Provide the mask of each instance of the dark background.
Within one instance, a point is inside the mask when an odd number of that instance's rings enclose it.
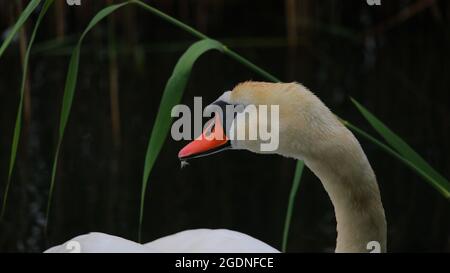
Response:
[[[36,252],[89,231],[99,231],[137,240],[139,202],[144,159],[149,136],[164,86],[178,58],[195,38],[134,5],[121,9],[90,32],[83,45],[77,91],[62,147],[48,232],[44,237],[45,211],[65,77],[72,47],[94,14],[111,1],[82,1],[81,7],[68,7],[63,0],[57,0],[41,26],[30,62],[30,70],[24,114],[24,126],[5,219],[0,225],[0,251]],[[382,6],[370,6],[363,0],[276,0],[270,1],[212,0],[184,1],[160,0],[146,2],[219,40],[284,81],[298,81],[310,88],[337,114],[376,135],[349,100],[350,95],[357,99],[402,137],[445,177],[449,177],[449,131],[450,0],[381,1]],[[169,138],[164,145],[149,181],[145,209],[143,240],[148,241],[186,229],[199,228],[226,228],[244,232],[280,249],[285,215],[295,162],[278,156],[262,156],[243,151],[232,151],[193,161],[182,171],[176,155],[185,142],[176,142]],[[388,223],[388,251],[450,252],[450,209],[448,201],[426,182],[402,164],[372,144],[360,139],[378,178]],[[288,252],[333,251],[336,234],[333,208],[319,180],[307,169],[302,179],[292,221]],[[13,128],[18,104],[24,47],[37,17],[35,12],[23,31],[0,60],[0,188],[3,192],[6,181]],[[241,81],[264,79],[219,52],[209,52],[196,63],[182,102],[193,106],[193,96],[202,96],[206,104]],[[0,34],[10,27],[28,1],[0,0]],[[116,44],[117,58],[110,58],[108,48]]]

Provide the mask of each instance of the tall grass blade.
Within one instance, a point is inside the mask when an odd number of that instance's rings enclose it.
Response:
[[[371,125],[385,140],[388,144],[396,150],[399,154],[413,165],[414,165],[414,170],[420,170],[419,174],[420,174],[433,186],[447,198],[450,198],[450,182],[440,174],[433,168],[416,152],[403,140],[393,132],[383,123],[358,102],[352,98],[352,101],[365,118]]]
[[[42,8],[34,27],[24,58],[21,84],[20,97],[19,104],[17,112],[13,137],[10,158],[10,162],[8,172],[8,176],[5,188],[3,197],[2,208],[0,216],[0,221],[2,220],[6,209],[7,200],[13,171],[17,153],[20,138],[20,134],[22,125],[22,118],[24,95],[25,85],[27,77],[28,65],[32,47],[39,27],[48,9],[54,0],[46,0]]]
[[[288,205],[286,215],[283,233],[282,248],[282,252],[286,252],[288,239],[293,210],[294,208],[295,200],[299,187],[302,174],[304,167],[304,162],[300,160],[298,160],[296,166],[294,177],[291,190],[290,193]]]
[[[48,221],[53,193],[60,149],[65,130],[69,117],[76,88],[79,65],[80,49],[81,49],[82,41],[90,30],[103,19],[119,8],[130,3],[123,3],[109,6],[99,11],[92,19],[82,34],[75,47],[70,60],[67,73],[64,91],[63,102],[60,115],[60,120],[58,134],[58,139],[53,162],[52,173],[49,192],[46,215],[46,221]],[[47,222],[45,226],[47,229]]]
[[[139,223],[139,241],[141,241],[141,234],[143,218],[145,198],[145,194],[147,187],[149,176],[158,155],[164,143],[170,129],[171,121],[171,111],[174,106],[180,103],[183,94],[193,66],[197,59],[209,50],[216,50],[223,51],[223,45],[217,41],[209,39],[205,39],[192,44],[187,50],[179,59],[172,73],[165,86],[159,108],[150,137],[145,159],[141,195]]]
[[[15,24],[8,34],[4,41],[0,47],[0,58],[13,39],[22,26],[27,20],[31,14],[37,7],[40,4],[41,0],[32,0],[23,11]]]

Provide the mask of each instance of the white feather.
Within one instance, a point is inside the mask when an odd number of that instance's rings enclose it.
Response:
[[[75,237],[63,244],[48,249],[45,253],[68,253],[74,251],[70,244],[74,242],[79,245],[79,252],[86,253],[172,253],[193,253],[197,252],[220,253],[228,253],[232,252],[237,253],[275,253],[279,251],[263,242],[248,235],[235,231],[223,229],[195,229],[180,232],[169,236],[163,237],[151,242],[145,244],[141,244],[115,236],[102,233],[95,232]]]

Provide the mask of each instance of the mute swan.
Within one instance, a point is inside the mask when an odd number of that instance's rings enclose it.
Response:
[[[297,83],[245,82],[237,85],[232,91],[227,91],[212,104],[221,106],[228,105],[242,105],[246,107],[250,105],[279,105],[279,146],[273,153],[296,159],[302,159],[322,183],[330,198],[335,210],[337,226],[337,237],[336,252],[368,252],[369,242],[377,242],[382,252],[386,252],[386,220],[375,175],[359,143],[353,135],[315,95],[303,86]],[[199,229],[184,231],[143,245],[117,237],[100,233],[91,233],[70,240],[79,242],[82,252],[279,252],[263,242],[236,231]],[[227,137],[242,130],[247,130],[252,122],[259,122],[254,119],[243,125],[235,124],[246,119],[235,118],[246,113],[242,112],[236,114],[231,127],[225,128],[218,123],[210,134],[221,134],[225,136],[222,141],[200,138],[191,142],[180,151],[179,158],[183,160],[206,155],[227,149],[243,149],[262,154],[261,147],[262,140],[234,140]],[[67,243],[47,250],[47,252],[70,252]]]

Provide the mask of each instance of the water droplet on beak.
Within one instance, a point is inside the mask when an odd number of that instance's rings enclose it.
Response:
[[[180,168],[182,169],[190,164],[185,160],[181,160],[181,162],[180,160],[181,164]]]

